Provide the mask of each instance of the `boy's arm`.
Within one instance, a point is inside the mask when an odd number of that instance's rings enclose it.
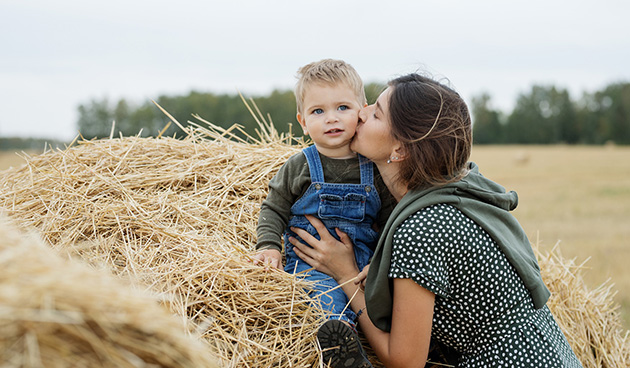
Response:
[[[256,250],[274,249],[281,253],[283,247],[282,240],[282,235],[285,230],[289,220],[291,207],[299,197],[301,197],[310,183],[310,176],[304,155],[300,152],[290,158],[279,170],[269,183],[269,192],[267,197],[262,203],[257,226],[257,239]]]
[[[271,205],[267,202],[274,197],[270,189],[269,196],[263,202],[259,216],[257,228],[257,237],[256,250],[274,249],[281,253],[283,247],[282,240],[282,235],[288,223],[289,212],[283,211],[280,206]]]

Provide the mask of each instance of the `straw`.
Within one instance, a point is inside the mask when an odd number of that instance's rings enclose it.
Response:
[[[307,295],[308,284],[282,271],[266,269],[252,262],[260,204],[266,195],[268,182],[286,160],[305,146],[303,142],[270,130],[272,126],[260,116],[258,137],[247,136],[237,124],[225,130],[201,119],[184,126],[170,116],[171,120],[185,131],[183,140],[161,136],[157,138],[124,137],[101,140],[77,140],[71,147],[26,157],[26,166],[0,173],[0,206],[25,229],[36,229],[46,242],[59,251],[68,253],[96,267],[108,268],[115,274],[129,279],[162,297],[161,303],[207,344],[211,345],[223,367],[310,367],[320,363],[314,335],[325,314]],[[540,260],[544,275],[554,296],[549,304],[584,366],[628,366],[628,340],[618,328],[620,322],[610,286],[588,291],[571,262],[558,257],[543,255]],[[381,364],[372,356],[375,366]]]
[[[534,249],[538,257],[543,279],[550,290],[552,294],[547,304],[570,344],[584,367],[599,367],[603,368],[624,367],[630,366],[630,339],[627,331],[622,330],[619,306],[614,301],[613,283],[606,282],[594,289],[589,289],[585,282],[582,274],[586,269],[586,261],[578,265],[575,259],[567,259],[562,256],[560,249],[557,244],[551,251],[545,252],[541,251],[539,245],[534,245]]]
[[[104,270],[95,270],[77,262],[62,258],[37,238],[20,232],[7,221],[6,217],[0,215],[0,335],[0,358],[3,367],[135,367],[159,366],[164,367],[219,367],[212,356],[210,347],[201,340],[190,336],[180,321],[158,304],[156,298],[116,279]]]
[[[312,366],[319,358],[314,338],[316,329],[321,323],[323,312],[311,304],[306,292],[308,284],[280,271],[269,271],[251,262],[259,206],[266,194],[266,184],[281,165],[302,147],[289,145],[285,136],[274,135],[275,141],[257,141],[250,143],[234,140],[230,133],[217,127],[205,128],[190,129],[186,139],[132,137],[78,142],[72,147],[26,158],[27,164],[22,169],[4,172],[0,182],[0,205],[25,228],[38,230],[44,240],[57,250],[74,254],[94,266],[110,268],[115,274],[133,279],[155,293],[164,296],[162,302],[172,312],[187,321],[202,339],[213,345],[224,366],[244,367],[257,366]]]

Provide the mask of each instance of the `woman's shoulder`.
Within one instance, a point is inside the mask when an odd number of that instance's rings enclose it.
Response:
[[[394,235],[394,246],[396,246],[397,240],[406,239],[407,247],[412,243],[417,243],[416,246],[421,246],[424,248],[443,248],[439,243],[455,232],[460,225],[460,220],[459,215],[462,213],[456,208],[451,205],[445,204],[437,204],[422,208],[409,216],[398,226]]]
[[[469,230],[472,225],[468,223],[469,219],[457,208],[448,204],[436,204],[420,209],[406,218],[397,228],[393,236],[394,247],[409,247],[409,246],[422,248],[424,252],[430,252],[437,251],[442,252],[455,245],[462,237],[474,232],[474,230]]]
[[[392,246],[414,247],[427,253],[436,253],[446,257],[453,262],[472,257],[481,258],[497,255],[500,251],[492,238],[482,227],[453,205],[447,204],[436,204],[418,210],[402,222],[396,230],[394,241],[399,240],[399,244]]]
[[[432,228],[434,227],[441,229],[455,225],[454,221],[458,222],[464,220],[466,216],[458,209],[454,206],[449,204],[438,203],[420,209],[413,213],[404,220],[398,228],[411,227],[415,227],[418,223]]]

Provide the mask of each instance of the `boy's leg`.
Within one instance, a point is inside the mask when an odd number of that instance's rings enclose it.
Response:
[[[319,328],[317,335],[318,340],[322,354],[322,362],[325,366],[333,368],[341,367],[346,368],[369,368],[373,366],[368,359],[362,347],[358,336],[353,328],[343,321],[333,319],[326,322]]]
[[[349,300],[342,288],[337,283],[333,278],[321,272],[314,270],[310,270],[296,276],[303,278],[311,284],[313,288],[309,292],[309,296],[314,299],[319,301],[322,309],[328,312],[330,319],[337,319],[345,321],[354,327],[356,315],[349,306]]]

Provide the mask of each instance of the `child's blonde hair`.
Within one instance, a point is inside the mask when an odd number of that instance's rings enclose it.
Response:
[[[360,77],[354,68],[349,64],[340,60],[328,59],[324,59],[319,61],[307,64],[299,69],[297,74],[298,80],[295,89],[296,104],[298,113],[303,115],[303,103],[306,90],[310,85],[317,84],[335,85],[336,84],[344,84],[354,90],[354,92],[361,107],[366,104],[366,98],[363,83]]]

